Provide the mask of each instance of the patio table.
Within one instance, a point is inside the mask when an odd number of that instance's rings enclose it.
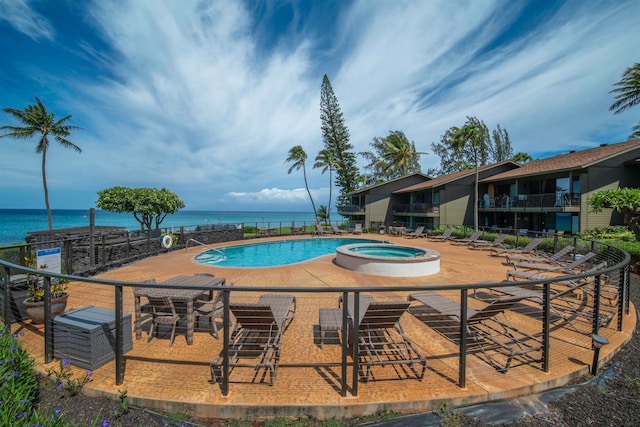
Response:
[[[217,277],[206,275],[180,275],[161,282],[163,284],[177,285],[175,288],[162,288],[148,287],[142,288],[138,294],[134,295],[135,311],[135,329],[136,339],[140,339],[142,334],[141,321],[141,311],[140,296],[165,297],[170,297],[173,302],[186,302],[187,326],[186,338],[188,346],[193,343],[193,335],[195,322],[194,305],[194,301],[203,294],[206,290],[181,289],[180,286],[190,285],[195,286],[204,286],[212,288],[208,291],[212,297],[214,291],[214,287],[225,285],[226,281],[225,277]]]

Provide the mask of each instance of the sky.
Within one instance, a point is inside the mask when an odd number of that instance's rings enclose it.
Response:
[[[491,131],[498,125],[509,132],[514,152],[527,152],[534,158],[626,140],[640,117],[639,108],[615,115],[608,109],[615,99],[610,92],[627,68],[640,61],[639,1],[371,0],[276,0],[146,1],[0,0],[0,108],[24,108],[38,98],[58,119],[71,114],[70,124],[80,127],[67,138],[83,149],[81,154],[51,141],[46,163],[50,202],[53,209],[87,209],[95,206],[98,191],[114,186],[167,188],[177,194],[191,210],[312,211],[301,170],[288,172],[287,155],[289,148],[300,144],[308,155],[306,175],[316,205],[328,204],[329,175],[311,166],[323,145],[320,115],[320,87],[326,73],[339,102],[355,153],[370,151],[373,139],[401,129],[419,151],[428,153],[449,127],[463,125],[469,115],[484,121]],[[44,208],[40,155],[34,151],[38,140],[0,139],[0,208]],[[423,171],[439,167],[440,157],[427,153],[419,159]],[[9,115],[0,111],[0,125],[20,125]],[[360,169],[367,163],[358,155]]]

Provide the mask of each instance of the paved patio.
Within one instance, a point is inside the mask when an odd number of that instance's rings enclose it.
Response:
[[[388,366],[376,372],[375,380],[359,384],[358,395],[342,397],[340,393],[341,349],[335,337],[321,348],[319,344],[318,313],[320,308],[336,308],[339,292],[331,292],[332,287],[383,287],[389,290],[375,296],[381,300],[406,300],[407,293],[394,290],[398,286],[450,285],[503,280],[507,269],[501,258],[491,257],[484,251],[476,251],[442,242],[365,234],[365,238],[379,238],[403,244],[434,249],[441,253],[441,271],[435,275],[415,278],[391,278],[358,274],[336,266],[331,255],[289,266],[251,269],[213,267],[197,263],[193,257],[203,249],[177,250],[169,254],[149,258],[100,275],[102,279],[141,281],[153,278],[159,281],[178,275],[208,272],[224,277],[237,286],[314,287],[325,289],[327,293],[296,293],[297,309],[295,319],[284,335],[280,368],[275,385],[269,386],[269,377],[255,379],[245,370],[232,372],[229,397],[222,396],[219,385],[209,383],[210,375],[209,364],[222,350],[222,339],[216,339],[206,331],[195,331],[193,345],[187,345],[183,329],[179,329],[174,344],[169,348],[169,331],[147,343],[148,323],[140,340],[133,339],[133,350],[125,354],[125,383],[119,386],[115,385],[115,361],[94,370],[93,379],[82,391],[87,394],[116,397],[126,387],[129,404],[157,410],[211,418],[250,418],[310,415],[319,418],[347,418],[392,410],[408,414],[438,408],[445,402],[451,407],[525,395],[567,383],[571,379],[587,374],[593,357],[590,337],[564,327],[552,328],[550,371],[544,372],[539,363],[517,363],[506,373],[500,373],[482,358],[475,355],[468,355],[466,388],[458,387],[458,347],[411,315],[405,314],[401,319],[406,333],[428,360],[428,369],[424,381],[419,381]],[[109,287],[83,283],[72,283],[69,288],[70,296],[67,310],[89,305],[113,309],[114,293]],[[601,350],[601,360],[607,360],[630,338],[637,322],[633,308],[624,319],[622,332],[615,331],[615,321],[599,332],[612,343]],[[36,359],[38,369],[44,372],[42,330],[27,323],[14,325],[14,331],[25,331],[24,344]],[[531,318],[523,313],[509,313],[514,325],[524,329],[535,327]],[[256,302],[259,293],[232,293],[234,301]],[[133,297],[131,289],[124,289],[124,313],[133,313]],[[482,302],[470,300],[470,306],[482,306]],[[453,290],[448,296],[453,299],[460,293]],[[79,376],[85,370],[73,368]]]

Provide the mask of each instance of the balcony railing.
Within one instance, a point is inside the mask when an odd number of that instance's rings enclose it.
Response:
[[[438,213],[438,206],[428,203],[414,203],[412,204],[408,204],[394,205],[393,209],[393,213],[396,215],[425,214],[432,213]]]
[[[536,209],[551,208],[580,207],[581,193],[557,192],[559,193],[535,194],[520,194],[516,196],[506,196],[489,197],[487,194],[479,199],[479,207],[485,209]]]
[[[345,205],[343,206],[339,206],[338,205],[337,210],[340,215],[351,215],[364,214],[365,210],[364,206],[354,205]]]

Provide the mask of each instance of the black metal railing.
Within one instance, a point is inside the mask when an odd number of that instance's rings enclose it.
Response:
[[[615,310],[618,316],[616,329],[621,332],[624,317],[629,314],[630,255],[621,249],[595,241],[578,241],[572,238],[578,252],[595,251],[597,262],[606,261],[607,266],[597,271],[519,282],[518,285],[542,285],[542,323],[537,335],[542,336],[541,365],[545,373],[549,370],[550,353],[553,349],[550,343],[550,289],[552,283],[582,279],[593,275],[593,287],[590,291],[593,298],[593,306],[587,308],[593,319],[591,326],[584,331],[584,335],[597,334],[601,326],[599,316],[604,303],[601,297],[605,277],[615,291]],[[53,278],[96,284],[114,290],[115,323],[115,381],[118,386],[123,383],[125,374],[124,355],[123,290],[128,287],[145,287],[174,288],[176,285],[117,281],[49,273],[0,260],[1,272],[4,284],[11,284],[13,274],[37,275],[43,278],[45,291],[44,352],[44,363],[50,363],[53,358],[53,320],[51,314],[51,294],[48,286]],[[360,296],[366,292],[374,295],[389,291],[388,287],[334,288],[314,288],[301,286],[276,288],[268,286],[247,287],[235,286],[222,286],[224,306],[223,324],[224,330],[222,377],[220,388],[224,396],[229,395],[229,343],[231,331],[229,304],[233,293],[286,293],[307,294],[340,293],[345,306],[352,297],[357,308]],[[470,295],[485,291],[513,285],[513,282],[488,283],[435,286],[395,286],[393,292],[447,291],[451,293],[459,293],[460,305],[458,385],[464,389],[466,382],[466,359],[469,352],[469,331],[466,322]],[[348,363],[346,342],[344,338],[340,365],[342,369],[341,394],[346,397],[348,390],[355,396],[358,390],[359,366],[358,345],[353,346],[352,362]],[[9,316],[10,286],[3,286],[4,298],[4,324],[12,324]],[[351,327],[358,331],[358,318],[357,313],[350,326],[347,316],[343,316],[342,332],[346,332]],[[208,291],[212,289],[201,286],[182,285],[181,288]],[[348,375],[352,380],[350,387]]]
[[[581,193],[557,192],[559,193],[535,194],[519,194],[515,196],[507,196],[507,195],[492,197],[487,196],[483,197],[479,197],[478,206],[483,209],[525,209],[529,210],[534,209],[555,208],[576,207],[580,207]]]

